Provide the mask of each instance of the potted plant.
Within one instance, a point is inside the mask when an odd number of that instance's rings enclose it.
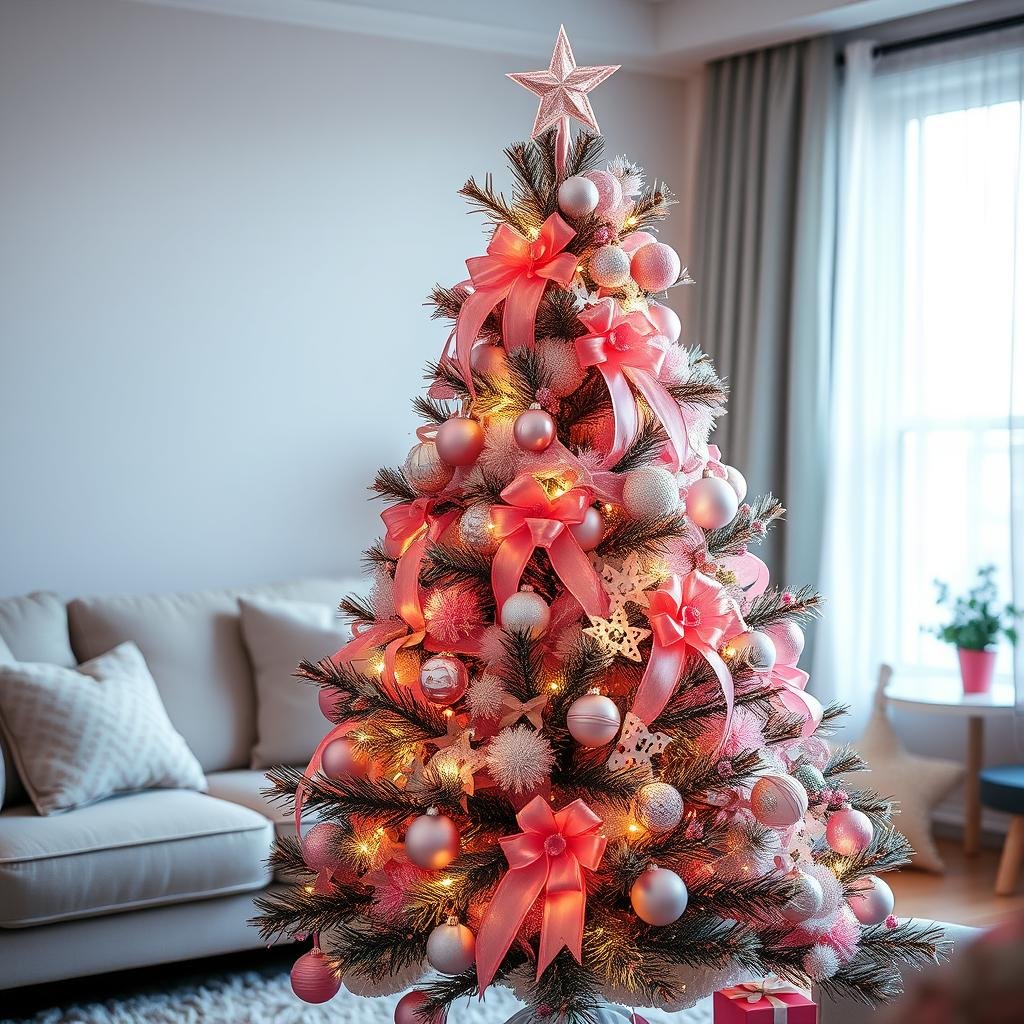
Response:
[[[978,569],[976,584],[966,594],[951,598],[949,585],[936,579],[937,604],[951,607],[952,619],[945,625],[935,627],[931,630],[939,639],[957,647],[964,694],[989,692],[993,678],[997,643],[1000,633],[1015,644],[1018,636],[1014,623],[1023,612],[1009,603],[1002,607],[997,606],[997,589],[993,578],[996,570],[993,564]]]

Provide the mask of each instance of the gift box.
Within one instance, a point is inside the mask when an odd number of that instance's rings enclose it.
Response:
[[[817,1024],[817,1007],[804,991],[780,979],[765,979],[764,981],[739,985],[716,992],[713,998],[714,1024]]]

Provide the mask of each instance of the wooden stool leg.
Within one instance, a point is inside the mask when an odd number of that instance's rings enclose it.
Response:
[[[965,814],[964,845],[965,853],[969,856],[977,855],[980,851],[981,815],[979,774],[982,768],[984,755],[984,719],[980,716],[971,716],[968,720],[968,734],[965,781]]]
[[[996,878],[995,893],[1001,896],[1012,895],[1015,891],[1024,856],[1024,816],[1013,816],[1011,821],[1008,833],[1004,844]]]

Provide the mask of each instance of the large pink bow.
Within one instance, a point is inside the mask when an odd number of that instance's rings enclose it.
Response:
[[[474,291],[463,301],[456,323],[456,359],[469,390],[474,393],[469,353],[487,317],[498,303],[505,299],[502,327],[502,339],[507,351],[520,347],[533,348],[537,308],[549,280],[567,288],[576,272],[577,256],[562,251],[577,232],[556,213],[546,219],[536,239],[531,241],[506,224],[498,225],[487,248],[487,255],[466,260]]]
[[[608,598],[592,565],[576,539],[567,527],[582,522],[593,497],[585,488],[573,488],[552,499],[540,482],[530,474],[521,474],[500,493],[506,504],[491,506],[490,515],[495,534],[502,542],[492,562],[492,585],[499,613],[505,601],[517,591],[523,573],[534,551],[539,547],[545,549],[555,572],[589,615],[603,616],[607,613]]]
[[[742,623],[734,602],[716,581],[695,570],[681,578],[674,574],[656,590],[649,593],[648,615],[654,639],[651,654],[634,702],[633,713],[648,725],[659,715],[672,695],[684,668],[688,649],[693,649],[702,655],[715,673],[725,698],[726,712],[721,733],[722,742],[729,733],[734,701],[734,688],[731,674],[717,651],[725,637],[741,630]]]
[[[596,832],[603,821],[581,800],[576,800],[555,813],[543,798],[536,797],[516,815],[523,833],[499,839],[510,869],[501,880],[484,914],[476,941],[478,988],[481,993],[490,983],[536,900],[544,893],[544,901],[537,969],[538,978],[564,946],[581,962],[586,889],[582,868],[596,870],[608,841]]]
[[[625,314],[615,299],[607,296],[578,315],[590,333],[578,339],[576,345],[579,362],[584,367],[597,366],[606,381],[612,403],[614,426],[613,444],[604,462],[605,467],[615,464],[623,454],[640,427],[637,405],[629,385],[631,381],[663,425],[669,438],[674,464],[670,468],[677,471],[686,459],[689,449],[686,424],[679,406],[657,377],[665,356],[664,349],[656,343],[657,329],[645,312],[637,310]]]

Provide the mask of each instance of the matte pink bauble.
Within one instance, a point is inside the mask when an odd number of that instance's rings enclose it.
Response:
[[[585,512],[583,522],[569,526],[569,531],[584,551],[591,551],[595,549],[603,538],[605,526],[603,517],[597,508],[590,506]]]
[[[688,903],[688,891],[682,878],[673,871],[652,865],[639,876],[632,886],[630,892],[631,905],[638,917],[646,923],[658,927],[662,927],[672,923],[682,916]]]
[[[826,840],[831,849],[842,856],[853,857],[865,851],[871,844],[874,834],[873,826],[869,818],[861,811],[851,808],[843,808],[829,815],[826,826]]]
[[[333,870],[338,864],[340,859],[338,849],[345,836],[344,830],[339,826],[330,822],[324,822],[311,827],[302,838],[301,842],[303,859],[311,871],[317,872]]]
[[[664,291],[678,280],[681,270],[681,261],[674,249],[664,243],[654,242],[641,247],[633,254],[630,267],[630,275],[639,287],[645,291],[652,292]]]
[[[615,245],[604,245],[593,252],[588,263],[588,272],[593,281],[602,288],[615,288],[620,287],[628,281],[630,276],[630,258],[621,248]]]
[[[878,876],[868,875],[853,882],[850,887],[849,905],[854,915],[861,924],[869,926],[882,923],[893,912],[895,900],[890,886]]]
[[[610,742],[618,733],[621,722],[620,712],[614,701],[608,697],[597,693],[588,693],[579,698],[570,705],[567,714],[567,728],[573,738],[583,746],[592,748],[602,746]]]
[[[737,514],[739,503],[735,492],[726,481],[718,477],[712,476],[696,480],[687,490],[685,499],[687,515],[696,527],[707,530],[717,529],[728,524]]]
[[[436,446],[431,440],[417,444],[410,450],[403,467],[403,474],[412,487],[422,494],[433,494],[443,489],[451,479],[454,470],[441,459]]]
[[[298,958],[291,971],[291,987],[296,996],[307,1003],[316,1004],[327,1002],[337,994],[341,986],[340,978],[332,971],[325,956],[317,947]]]
[[[587,177],[579,175],[566,178],[559,187],[557,193],[557,200],[560,211],[570,218],[577,219],[587,216],[596,210],[600,200],[600,195],[597,185]]]
[[[484,430],[477,420],[466,417],[453,417],[439,426],[435,440],[439,456],[445,464],[455,467],[468,467],[475,463],[484,445]]]
[[[649,232],[640,230],[642,231],[635,231],[625,235],[620,238],[620,246],[630,256],[643,246],[657,241],[656,236]]]
[[[508,366],[505,351],[503,345],[496,345],[484,342],[473,348],[470,359],[472,371],[482,376],[493,379],[500,379],[508,373]]]
[[[394,1009],[394,1018],[395,1024],[424,1024],[424,1018],[419,1012],[428,999],[424,990],[414,989],[401,998]],[[434,1018],[430,1024],[441,1024],[438,1019]]]
[[[407,830],[404,842],[406,854],[416,866],[429,870],[439,870],[449,865],[458,855],[460,848],[460,838],[458,830],[450,818],[439,813],[434,807],[427,812],[415,818]]]
[[[736,493],[738,500],[742,502],[746,496],[747,492],[747,483],[745,478],[739,470],[732,466],[726,466],[726,480]]]
[[[338,721],[338,713],[344,704],[345,696],[341,691],[334,687],[322,687],[318,694],[318,704],[321,712],[328,721],[334,722]]]
[[[450,975],[457,975],[469,969],[475,961],[475,937],[471,930],[456,919],[452,918],[434,928],[427,940],[426,949],[426,957],[431,966],[440,973]]]
[[[682,332],[682,326],[679,316],[667,305],[651,302],[649,306],[648,314],[651,321],[655,324],[658,334],[667,337],[672,344],[678,341]]]
[[[439,706],[445,706],[455,703],[464,695],[468,687],[469,678],[467,666],[457,657],[445,654],[433,656],[425,661],[420,668],[419,682],[423,693],[427,700]]]
[[[598,216],[605,216],[621,204],[623,197],[621,183],[616,176],[605,170],[594,170],[586,173],[584,177],[588,179],[596,186],[598,193],[598,201],[594,211]]]
[[[540,408],[530,408],[519,415],[514,422],[513,432],[516,443],[524,452],[540,453],[550,447],[556,436],[556,426],[551,414]]]
[[[787,775],[767,775],[758,779],[750,793],[750,809],[756,820],[765,826],[779,830],[788,828],[800,821],[808,811],[808,797],[805,789],[798,781]]]
[[[329,778],[337,781],[365,777],[367,768],[367,757],[354,741],[345,736],[334,740],[324,748],[321,757],[321,771]]]
[[[784,665],[795,665],[798,661],[804,648],[805,638],[801,627],[790,619],[785,619],[764,627],[763,632],[771,638],[776,648],[778,661]]]

